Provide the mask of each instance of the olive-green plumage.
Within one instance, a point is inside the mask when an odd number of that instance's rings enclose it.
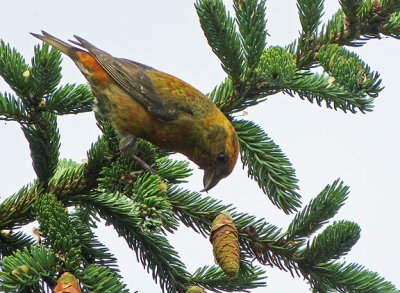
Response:
[[[238,232],[234,224],[233,220],[228,213],[221,213],[216,217],[212,223],[210,236],[210,240],[212,244],[213,248],[214,255],[217,262],[221,268],[228,276],[233,277],[237,276],[239,271],[240,263],[240,250],[238,236]]]
[[[145,139],[162,148],[184,154],[205,171],[204,178],[204,191],[211,189],[223,178],[231,173],[236,163],[239,151],[238,139],[234,128],[225,115],[203,94],[192,86],[177,78],[142,64],[129,60],[115,57],[97,48],[87,41],[75,35],[76,41],[70,41],[81,48],[79,48],[60,40],[42,30],[42,35],[34,34],[34,36],[51,45],[70,57],[75,63],[91,85],[93,92],[97,99],[100,112],[111,120],[117,131],[124,137],[136,136]]]

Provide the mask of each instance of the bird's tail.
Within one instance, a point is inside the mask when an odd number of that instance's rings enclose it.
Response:
[[[77,48],[55,37],[44,31],[42,31],[42,35],[33,33],[31,33],[33,36],[54,47],[63,53],[69,56],[74,59],[73,57],[76,55],[76,51],[80,51],[81,50]]]

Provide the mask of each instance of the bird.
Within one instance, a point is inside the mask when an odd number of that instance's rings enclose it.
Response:
[[[96,47],[86,40],[78,36],[74,35],[75,40],[63,41],[42,30],[42,34],[30,33],[35,37],[57,49],[62,53],[70,57],[87,80],[97,101],[97,107],[100,114],[109,119],[121,138],[120,143],[120,149],[124,149],[135,142],[136,138],[142,138],[165,150],[181,153],[204,170],[203,183],[204,187],[201,191],[208,191],[231,173],[236,163],[240,149],[238,137],[230,120],[208,97],[192,86],[178,78],[143,64],[130,60],[116,57]]]

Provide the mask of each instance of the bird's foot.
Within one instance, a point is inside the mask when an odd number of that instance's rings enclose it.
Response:
[[[136,179],[140,176],[147,172],[148,172],[154,175],[155,173],[153,169],[149,166],[150,167],[150,171],[145,170],[141,170],[130,172],[129,175],[132,179]],[[148,166],[147,163],[146,165]]]
[[[121,138],[121,139],[119,143],[119,149],[122,153],[131,157],[143,170],[139,171],[132,172],[130,173],[131,177],[135,178],[145,172],[148,172],[154,175],[156,173],[152,167],[143,160],[137,156],[135,154],[137,137],[133,135],[126,135]]]
[[[137,137],[133,135],[124,135],[120,140],[119,144],[119,148],[120,152],[127,155],[131,155],[135,153],[136,149],[136,145]]]
[[[134,173],[139,172],[148,172],[154,175],[156,174],[155,170],[148,164],[146,162],[135,155],[131,155],[131,156],[136,163],[143,169],[143,171],[139,171],[133,172],[130,174]]]

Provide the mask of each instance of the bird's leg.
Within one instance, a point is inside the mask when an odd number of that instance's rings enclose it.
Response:
[[[148,164],[137,156],[135,155],[136,149],[136,145],[137,137],[131,134],[123,136],[120,140],[119,145],[119,149],[122,153],[127,155],[131,157],[138,165],[142,167],[143,171],[139,171],[131,172],[129,176],[136,177],[140,175],[144,172],[148,172],[152,174],[156,174],[153,168]]]
[[[133,135],[129,134],[130,135],[125,135],[120,139],[119,144],[119,148],[120,152],[126,155],[132,155],[136,150],[136,145],[137,137]]]

